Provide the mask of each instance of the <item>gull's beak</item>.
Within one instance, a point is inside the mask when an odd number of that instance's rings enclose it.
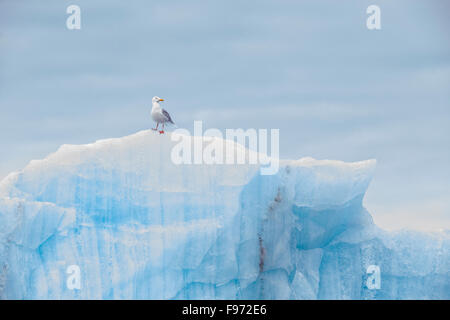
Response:
[[[160,98],[159,101],[163,101],[165,100]]]

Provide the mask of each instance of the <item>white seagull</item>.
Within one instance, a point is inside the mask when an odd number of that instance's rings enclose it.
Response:
[[[165,100],[156,96],[152,98],[152,108],[151,115],[153,120],[157,123],[156,128],[151,129],[157,131],[160,123],[162,124],[162,130],[158,132],[161,134],[165,133],[164,132],[164,126],[166,122],[168,122],[172,124],[174,124],[168,112],[165,110],[160,106],[160,102]]]

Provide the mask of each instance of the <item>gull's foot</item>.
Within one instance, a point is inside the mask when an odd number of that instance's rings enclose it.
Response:
[[[165,133],[164,132],[163,130],[158,132],[161,134]]]

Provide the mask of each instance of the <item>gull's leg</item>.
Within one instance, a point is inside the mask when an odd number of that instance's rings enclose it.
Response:
[[[158,132],[161,134],[165,133],[164,132],[164,121],[162,124],[162,130]]]
[[[159,124],[158,122],[156,128],[152,128],[152,130],[157,131]]]

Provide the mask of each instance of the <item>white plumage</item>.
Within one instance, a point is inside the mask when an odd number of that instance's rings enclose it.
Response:
[[[162,124],[162,130],[158,132],[161,134],[164,133],[164,127],[165,123],[169,123],[174,124],[169,113],[160,106],[160,102],[165,100],[156,96],[152,98],[152,108],[151,115],[153,120],[157,123],[156,128],[152,128],[154,131],[158,130],[159,123],[160,124]]]

